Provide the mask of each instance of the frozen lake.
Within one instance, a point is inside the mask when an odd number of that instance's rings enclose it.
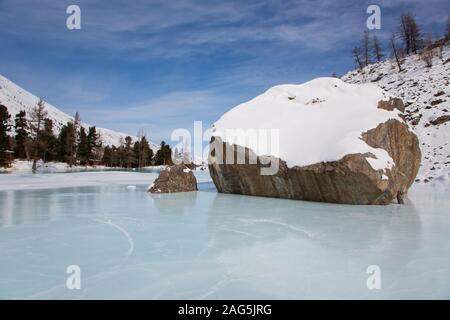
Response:
[[[154,196],[144,192],[155,177],[153,173],[108,172],[94,173],[0,175],[0,299],[20,298],[71,298],[213,299],[392,298],[450,298],[450,185],[445,182],[413,185],[406,205],[374,206],[351,206],[218,194],[205,172],[198,173],[200,192]],[[66,270],[69,265],[78,265],[81,271],[81,290],[66,289]],[[369,276],[366,271],[370,265],[379,266],[381,289],[369,290],[366,283]]]

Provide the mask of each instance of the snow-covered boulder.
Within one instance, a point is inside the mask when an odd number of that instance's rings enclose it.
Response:
[[[197,191],[197,181],[191,169],[183,164],[180,164],[167,167],[161,171],[158,177],[150,187],[149,186],[148,192],[153,193],[167,193],[184,192]]]
[[[257,97],[232,109],[221,117],[214,125],[210,147],[209,166],[211,176],[219,192],[349,204],[388,204],[396,197],[401,199],[413,182],[419,168],[421,155],[417,137],[408,128],[402,118],[403,105],[400,100],[394,99],[375,84],[358,85],[348,84],[337,78],[319,78],[300,85],[282,85],[274,87]]]

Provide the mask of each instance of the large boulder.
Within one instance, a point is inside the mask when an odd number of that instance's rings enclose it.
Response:
[[[158,177],[150,187],[149,186],[148,192],[153,193],[169,193],[184,192],[197,191],[197,182],[192,170],[183,164],[180,164],[167,167],[161,171]]]
[[[215,123],[210,145],[209,166],[211,176],[219,192],[292,199],[351,204],[387,204],[396,198],[400,203],[413,182],[420,166],[421,154],[417,137],[403,121],[401,112],[403,108],[401,101],[388,96],[386,92],[372,84],[364,85],[351,85],[334,78],[320,78],[302,85],[287,85],[274,87],[262,95],[231,110]],[[278,150],[260,149],[261,140],[248,138],[250,128],[278,130]],[[267,170],[273,166],[277,170]]]

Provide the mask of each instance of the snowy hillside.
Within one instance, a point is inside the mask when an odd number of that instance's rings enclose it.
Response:
[[[449,86],[450,64],[450,49],[448,44],[440,54],[437,48],[432,67],[428,67],[418,54],[406,57],[402,65],[403,72],[399,72],[394,61],[389,60],[365,67],[362,71],[358,70],[350,72],[341,78],[348,83],[376,83],[392,95],[402,99],[406,107],[406,120],[419,139],[422,152],[422,164],[417,178],[424,182],[437,178],[446,180],[450,178],[450,91]]]
[[[39,100],[39,98],[25,90],[6,78],[0,75],[0,103],[5,105],[8,109],[13,119],[16,114],[22,110],[26,111],[29,116],[33,108]],[[58,133],[61,127],[69,121],[73,120],[73,118],[50,104],[46,102],[45,106],[48,113],[48,117],[53,121],[55,133]],[[116,132],[109,129],[101,128],[97,128],[98,132],[100,132],[104,145],[114,145],[118,146],[120,144],[120,140],[125,138],[127,134]],[[151,143],[151,148],[154,150],[158,150],[157,146]],[[81,123],[84,127],[88,128],[89,124]],[[137,137],[130,136],[134,139]]]

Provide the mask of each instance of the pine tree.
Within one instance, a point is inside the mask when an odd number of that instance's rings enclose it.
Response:
[[[81,127],[80,129],[78,146],[77,147],[77,153],[78,161],[79,159],[81,165],[87,165],[89,160],[89,152],[88,137],[86,133],[85,127]]]
[[[125,143],[123,147],[124,157],[124,164],[126,168],[131,168],[133,164],[134,155],[132,145],[132,138],[129,136],[128,135],[125,139]]]
[[[160,148],[157,152],[155,158],[155,164],[158,165],[171,165],[172,163],[172,151],[169,145],[168,145],[163,141],[162,140],[160,147]]]
[[[26,144],[28,140],[28,126],[26,118],[26,111],[20,111],[15,117],[14,125],[15,131],[15,135],[14,139],[15,139],[14,153],[15,157],[19,159],[23,159],[28,158],[26,150]]]
[[[114,156],[113,154],[114,152],[112,148],[108,146],[107,145],[104,149],[102,160],[102,161],[105,166],[112,167],[114,166]]]
[[[53,120],[46,118],[44,121],[44,128],[40,134],[40,144],[39,148],[40,150],[39,154],[45,162],[52,161],[55,159],[56,151],[56,146],[57,140],[53,132]]]
[[[10,139],[8,134],[11,129],[10,121],[11,117],[7,109],[4,105],[0,105],[0,166],[6,166],[8,163],[10,147]]]
[[[380,62],[384,57],[383,51],[380,43],[376,35],[374,35],[372,41],[372,48],[373,56],[376,58],[377,62]]]
[[[112,153],[112,158],[111,160],[112,166],[118,167],[122,167],[121,163],[120,154],[119,149],[120,151],[120,147],[113,146],[111,147]]]
[[[142,159],[142,166],[148,166],[152,164],[154,154],[152,149],[151,149],[148,141],[144,135],[141,141]]]
[[[87,140],[87,159],[89,162],[98,160],[99,155],[100,156],[102,144],[100,134],[96,132],[96,128],[95,126],[91,126],[88,131]]]
[[[136,141],[133,146],[133,161],[134,159],[132,166],[134,168],[141,168],[142,166],[141,147],[140,141]]]
[[[39,158],[39,153],[41,133],[44,125],[44,121],[47,116],[47,112],[45,109],[45,104],[41,98],[33,109],[30,116],[31,118],[29,126],[30,128],[31,139],[30,142],[31,156],[33,160],[32,169],[35,173],[37,165],[37,161]]]
[[[150,147],[148,141],[145,136],[143,129],[140,129],[138,133],[138,140],[133,144],[134,162],[133,167],[141,168],[150,165],[153,157],[153,152]]]
[[[57,140],[57,148],[56,157],[57,161],[61,162],[65,162],[66,161],[67,149],[68,149],[66,144],[67,140],[68,133],[69,131],[68,124],[66,124],[61,127]]]
[[[68,163],[71,167],[75,162],[74,155],[74,151],[76,148],[76,140],[74,128],[74,124],[71,120],[67,124],[62,127],[58,136],[57,143],[57,160],[59,161]]]
[[[73,122],[68,126],[70,130],[68,133],[67,138],[67,145],[68,149],[67,162],[69,164],[69,168],[76,164],[77,145],[79,141],[79,133],[81,121],[80,116],[78,112],[76,112]]]

